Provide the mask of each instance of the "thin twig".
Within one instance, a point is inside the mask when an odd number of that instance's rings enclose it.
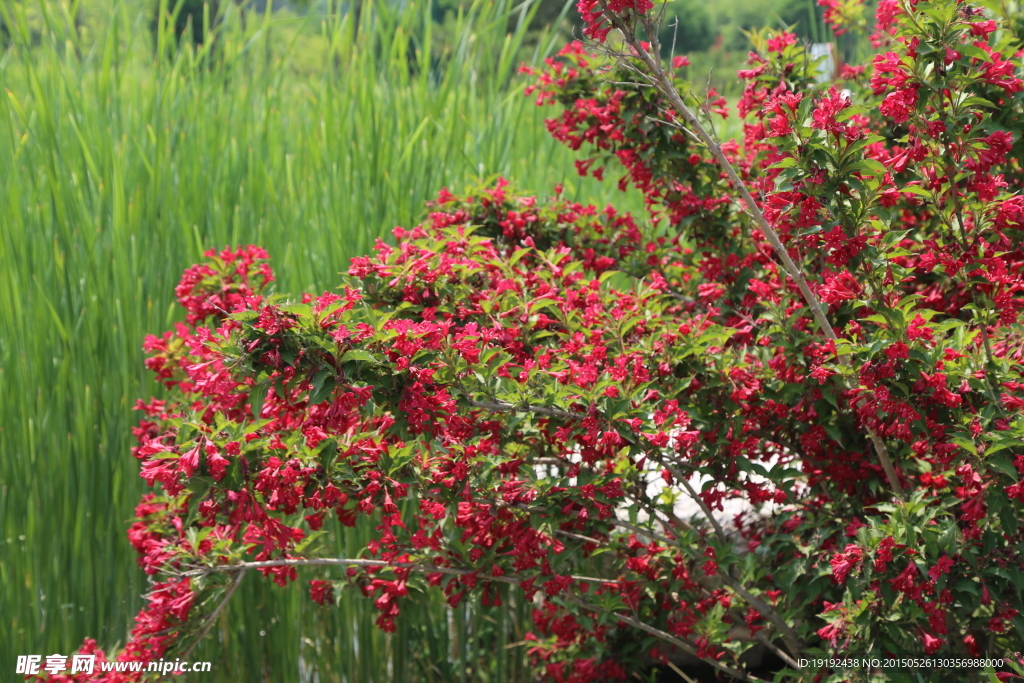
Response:
[[[591,543],[600,546],[607,545],[607,542],[583,535],[556,529],[552,533],[588,543]]]
[[[761,679],[722,664],[713,659],[699,656],[695,646],[671,634],[651,626],[632,617],[615,612],[609,612],[614,617],[620,621],[657,637],[700,659],[726,674],[745,681],[760,681]],[[577,599],[570,598],[565,601],[593,612],[601,612],[605,610]]]
[[[723,529],[704,501],[689,483],[688,479],[671,466],[666,463],[662,463],[686,490],[691,499],[697,504],[709,522],[713,527],[720,540],[726,541],[727,537]]]
[[[377,560],[336,558],[305,558],[242,562],[226,565],[211,565],[176,573],[179,577],[191,577],[238,570],[261,569],[280,567],[327,566],[403,569],[426,573],[438,573],[459,576],[476,575],[480,581],[491,581],[515,585],[519,584],[520,580],[504,576],[493,576],[481,575],[480,571],[401,562],[392,562]],[[570,578],[576,581],[609,585],[618,585],[617,581],[584,576],[571,575]]]
[[[761,615],[769,620],[780,632],[786,645],[794,656],[798,656],[802,653],[803,649],[799,636],[771,606],[745,589],[739,581],[727,570],[723,574],[726,583]]]
[[[568,419],[585,419],[589,414],[573,411],[569,411],[541,406],[521,405],[517,405],[501,401],[481,401],[469,399],[468,403],[473,407],[500,412],[528,412],[555,417],[560,417]]]
[[[667,537],[652,530],[647,530],[624,521],[620,520],[604,520],[610,522],[616,526],[632,531],[636,534],[641,534],[670,545],[677,545],[677,542]]]
[[[215,622],[217,618],[239,586],[247,570],[242,567],[237,573],[233,582],[226,591],[224,596],[212,613],[206,619],[206,621],[191,646],[183,653],[182,658],[187,659],[192,652],[207,634]]]
[[[667,523],[663,520],[657,520],[662,524],[665,529],[670,528],[677,527],[687,531],[695,531],[694,526],[676,516],[673,510],[662,510],[652,507],[649,501],[644,500],[638,497],[631,496],[627,493],[626,495],[635,503],[643,508],[652,519],[657,519],[657,513],[659,512],[667,518]]]
[[[697,683],[694,679],[689,676],[675,665],[674,663],[669,660],[665,663],[678,675],[682,678],[688,683]]]
[[[776,646],[768,638],[761,630],[754,633],[754,638],[768,648],[790,667],[799,671],[801,668],[797,662],[784,651]]]

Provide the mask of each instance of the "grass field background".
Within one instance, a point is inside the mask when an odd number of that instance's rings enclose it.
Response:
[[[25,21],[0,59],[0,430],[0,674],[12,677],[17,654],[70,654],[88,635],[107,648],[124,642],[147,585],[124,533],[144,486],[130,452],[135,400],[161,394],[143,365],[142,338],[167,329],[180,314],[172,305],[176,279],[207,248],[255,242],[270,250],[279,292],[319,292],[335,287],[351,256],[366,253],[376,237],[424,216],[424,203],[444,185],[456,190],[494,173],[504,173],[526,190],[544,193],[564,181],[570,196],[637,209],[637,198],[576,177],[569,153],[546,136],[540,111],[523,94],[515,70],[521,58],[537,58],[549,47],[544,41],[529,55],[520,50],[522,7],[499,1],[478,3],[457,22],[449,51],[429,54],[431,21],[413,2],[404,9],[365,3],[358,32],[348,16],[251,15],[244,28],[235,14],[227,17],[214,54],[176,49],[166,34],[158,41],[171,58],[156,59],[147,10],[135,2],[90,4],[81,33],[72,32],[61,3],[37,3]],[[285,590],[252,574],[194,659],[213,660],[213,672],[195,679],[252,681],[525,681],[521,635],[527,614],[521,602],[493,610],[448,609],[438,594],[407,606],[394,637],[376,630],[371,601],[347,594],[338,610],[318,608],[305,593],[307,575]],[[364,532],[351,530],[337,533],[338,555],[355,556],[364,547]]]

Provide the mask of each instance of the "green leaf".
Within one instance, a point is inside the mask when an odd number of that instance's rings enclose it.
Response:
[[[992,683],[1003,683],[997,676],[995,670],[991,667],[989,667],[984,670],[989,682]]]
[[[938,541],[939,548],[947,552],[954,552],[957,540],[957,527],[951,523],[943,532],[939,538]]]
[[[787,157],[778,162],[774,164],[769,168],[774,169],[783,169],[796,167],[798,163],[796,158],[792,157]]]
[[[252,415],[255,420],[260,419],[261,413],[270,388],[271,383],[268,379],[253,386],[249,393],[249,404]]]
[[[198,507],[205,497],[210,488],[216,483],[208,477],[194,476],[187,483],[187,487],[192,493],[189,502],[188,515],[185,523],[185,527],[191,527],[198,517]]]
[[[1006,474],[1015,481],[1018,477],[1018,472],[1008,457],[1004,456],[987,458],[986,463],[990,466]],[[1014,444],[1006,444],[991,448],[986,451],[986,456],[997,450],[1001,450]]]
[[[826,424],[825,429],[829,436],[839,445],[843,445],[842,435],[839,429],[834,425],[830,424]]]
[[[533,249],[527,248],[520,248],[515,251],[509,259],[508,264],[509,266],[513,266],[527,254]]]
[[[362,362],[378,362],[377,358],[367,351],[362,349],[353,349],[346,352],[341,356],[340,361],[342,363],[351,361]]]
[[[953,436],[950,440],[977,457],[978,453],[978,449],[974,442],[969,438],[962,436]]]
[[[851,173],[854,172],[860,172],[875,176],[884,176],[886,172],[885,166],[879,161],[872,159],[863,159],[845,167],[843,171]]]
[[[989,62],[991,58],[987,52],[979,47],[969,44],[957,45],[957,49],[963,56],[968,57],[976,58],[985,62]],[[967,104],[968,100],[963,101],[965,102],[958,104]],[[968,98],[981,100],[981,98]]]
[[[997,441],[987,448],[985,452],[986,457],[1002,450],[1021,445],[1021,441],[1018,439],[1012,439],[1002,438]],[[1015,472],[1009,476],[1016,476],[1016,472]]]
[[[320,403],[331,396],[336,386],[336,381],[331,370],[320,370],[313,379],[313,386],[310,392],[309,401],[309,405],[315,405]]]
[[[919,185],[907,185],[899,190],[901,192],[923,197],[930,198],[934,195],[931,191]],[[902,231],[901,234],[905,234],[909,231]]]
[[[407,444],[402,448],[392,454],[390,465],[388,469],[389,476],[395,476],[397,472],[414,460],[416,453],[415,442]]]
[[[769,474],[768,470],[761,464],[739,456],[735,461],[738,468],[744,472],[753,473],[767,478]]]

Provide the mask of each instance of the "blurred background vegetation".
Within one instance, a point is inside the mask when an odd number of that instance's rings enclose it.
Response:
[[[837,40],[822,19],[822,9],[815,0],[720,0],[711,4],[702,0],[671,0],[664,4],[665,18],[660,36],[667,53],[674,45],[675,53],[690,56],[694,74],[700,74],[706,83],[708,75],[720,93],[735,96],[741,88],[734,73],[744,62],[751,47],[746,33],[768,27],[778,29],[787,28],[808,42],[829,42]],[[242,22],[262,22],[269,10],[275,22],[313,19],[306,31],[328,16],[350,16],[358,27],[362,10],[373,0],[180,0],[178,11],[174,0],[49,0],[50,14],[64,14],[86,35],[110,18],[115,5],[147,16],[149,30],[156,30],[157,7],[165,1],[168,13],[174,13],[174,30],[179,36],[187,31],[194,45],[203,42],[204,21],[216,28],[227,15],[237,14]],[[523,54],[530,55],[540,40],[555,37],[560,43],[581,35],[582,24],[573,0],[521,0],[509,3],[509,18],[514,22],[521,15],[530,14],[522,39]],[[430,40],[436,54],[456,41],[459,17],[471,6],[470,0],[379,0],[374,4],[387,6],[394,11],[403,11],[414,6],[427,9],[433,25]],[[0,41],[9,42],[12,27],[8,26],[11,15],[21,9],[28,11],[31,37],[38,41],[44,19],[39,0],[0,0]],[[293,53],[293,62],[311,64],[320,62],[323,45],[303,40]],[[839,40],[849,53],[852,38]]]
[[[544,194],[562,182],[571,198],[643,212],[640,197],[575,175],[571,154],[545,134],[542,111],[522,94],[519,62],[537,63],[580,30],[575,8],[567,2],[306,0],[237,2],[162,2],[163,22],[155,0],[0,0],[0,535],[0,671],[10,676],[18,654],[70,654],[88,635],[107,648],[123,643],[147,586],[124,532],[145,486],[130,455],[135,400],[162,393],[143,366],[142,339],[178,321],[172,291],[182,271],[210,248],[256,242],[270,251],[283,293],[320,292],[338,285],[338,273],[396,225],[413,225],[442,185],[458,190],[501,172],[526,191]],[[439,593],[407,600],[396,635],[375,629],[373,604],[354,592],[343,595],[338,609],[321,609],[305,596],[307,575],[286,590],[251,575],[193,659],[214,661],[213,681],[523,681],[528,606],[507,595],[504,608],[447,608]],[[819,41],[822,29],[812,0],[676,0],[668,11],[679,18],[675,51],[692,57],[692,79],[703,83],[710,72],[722,92],[737,93],[734,71],[747,55],[743,30],[768,21]],[[366,545],[366,531],[331,528],[338,556],[356,557]]]

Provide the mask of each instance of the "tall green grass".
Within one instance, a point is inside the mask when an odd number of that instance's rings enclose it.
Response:
[[[130,453],[135,399],[161,393],[141,363],[143,335],[164,331],[179,315],[171,304],[176,278],[208,248],[253,242],[269,249],[281,292],[321,291],[334,287],[351,256],[367,252],[375,238],[424,216],[423,204],[443,186],[459,188],[481,176],[503,173],[531,191],[548,192],[557,181],[584,200],[621,200],[617,190],[577,179],[568,153],[545,135],[541,112],[521,93],[516,76],[522,20],[531,9],[500,0],[478,2],[461,18],[451,50],[433,53],[426,3],[364,4],[358,32],[350,17],[250,16],[244,24],[231,6],[213,46],[177,48],[171,35],[161,32],[157,59],[149,32],[150,12],[135,4],[86,3],[82,33],[71,30],[68,14],[44,0],[28,6],[42,30],[35,36],[15,34],[0,60],[0,429],[0,673],[12,676],[16,654],[68,654],[88,635],[108,647],[124,641],[147,586],[124,532],[144,486]],[[353,593],[335,610],[318,608],[298,584],[282,590],[254,575],[248,577],[223,617],[194,658],[215,662],[203,680],[276,681],[525,681],[521,636],[527,607],[510,599],[502,609],[448,609],[436,594],[409,602],[394,637],[376,630],[371,602]],[[338,555],[354,556],[364,547],[366,531],[337,531]]]

